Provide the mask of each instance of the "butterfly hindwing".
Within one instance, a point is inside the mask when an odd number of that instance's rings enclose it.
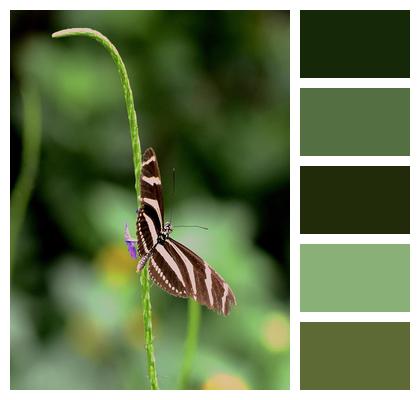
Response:
[[[186,290],[184,282],[179,277],[179,267],[173,264],[172,259],[168,258],[168,253],[165,248],[166,246],[158,244],[156,247],[150,259],[149,270],[150,275],[155,284],[170,294],[177,297],[190,297]]]
[[[213,269],[199,256],[182,244],[168,237],[165,246],[169,246],[179,255],[182,260],[183,269],[192,275],[190,286],[186,288],[188,295],[198,302],[219,313],[226,315],[230,312],[232,305],[236,304],[236,299],[232,291],[229,286],[219,274]]]

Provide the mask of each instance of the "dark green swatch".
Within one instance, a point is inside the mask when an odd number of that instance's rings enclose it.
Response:
[[[410,249],[408,244],[303,244],[300,248],[300,309],[304,312],[406,312],[410,311]]]
[[[409,88],[376,89],[366,88],[350,89],[301,89],[300,111],[301,117],[301,156],[408,156],[410,151],[410,92]]]
[[[300,186],[300,202],[301,234],[410,234],[410,171],[408,166],[382,166],[378,167],[362,166],[306,167],[301,167]]]
[[[300,13],[300,64],[302,78],[339,78],[408,78],[410,74],[410,12],[406,10],[310,10],[305,10]]]
[[[410,326],[408,322],[387,322],[371,323],[351,322],[313,323],[303,322],[300,328],[300,383],[301,389],[349,390],[354,389],[359,390],[368,389],[387,390],[394,389],[405,390],[410,388]]]

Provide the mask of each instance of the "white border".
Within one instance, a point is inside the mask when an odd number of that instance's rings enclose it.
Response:
[[[356,235],[352,234],[300,234],[299,236],[301,244],[410,244],[410,235],[406,234],[360,234]]]
[[[29,0],[2,1],[0,25],[3,54],[9,54],[10,44],[10,29],[9,10],[29,9],[62,9],[98,10],[151,9],[286,9],[291,10],[291,74],[290,79],[291,101],[291,250],[291,391],[231,391],[227,392],[191,391],[130,391],[118,392],[118,396],[125,398],[161,399],[167,397],[178,399],[195,399],[198,393],[201,399],[213,399],[219,397],[233,399],[258,397],[275,400],[280,396],[287,399],[334,399],[338,396],[343,399],[379,399],[412,398],[420,394],[419,386],[416,379],[420,376],[419,353],[419,296],[416,284],[419,280],[420,251],[419,230],[420,215],[416,205],[420,204],[419,191],[419,118],[419,49],[420,25],[418,1],[374,0],[335,1],[331,0],[276,0],[240,1],[218,0],[197,2],[189,1],[149,1],[121,0],[117,2],[93,0],[40,0],[35,3]],[[388,235],[360,235],[350,238],[345,235],[304,235],[299,235],[299,165],[310,165],[311,160],[299,156],[299,87],[411,87],[411,157],[403,165],[411,165],[411,235],[401,235],[398,239]],[[411,311],[408,316],[411,323],[411,355],[411,391],[299,391],[299,320],[314,318],[299,312],[299,243],[333,243],[340,243],[411,243]],[[356,80],[318,79],[299,79],[299,13],[299,9],[411,9],[411,79],[360,79]],[[9,318],[9,274],[7,268],[9,260],[8,224],[2,223],[3,238],[0,242],[3,268],[0,282],[1,310],[5,327],[0,331],[2,349],[0,384],[0,399],[30,397],[43,399],[61,397],[65,399],[74,397],[75,393],[71,391],[9,391],[9,345],[10,341]],[[9,89],[9,63],[3,62],[0,67],[2,79],[2,109],[4,113],[2,120],[2,154],[1,182],[8,188],[2,193],[1,202],[2,221],[9,221],[10,154],[7,150],[10,146],[10,139],[6,132],[10,131],[9,114]],[[114,391],[77,391],[77,397],[90,398],[95,394],[107,399],[115,398]],[[341,165],[355,165],[351,159],[334,160]],[[327,164],[334,161],[325,159],[311,162]],[[356,313],[352,318],[363,318],[362,314]],[[329,314],[333,318],[342,316]],[[402,318],[408,313],[401,313]],[[350,318],[347,313],[343,318]]]
[[[411,42],[410,49],[411,61],[410,65],[411,75],[410,108],[410,155],[411,160],[410,177],[410,216],[411,232],[410,261],[410,307],[411,311],[410,315],[411,325],[410,335],[411,339],[411,388],[413,392],[420,393],[419,379],[420,373],[420,351],[419,342],[420,332],[419,328],[420,316],[420,296],[416,286],[419,281],[419,276],[418,268],[420,264],[420,238],[419,234],[420,214],[418,208],[420,201],[419,191],[420,173],[419,168],[420,162],[419,158],[420,154],[419,147],[420,143],[419,139],[420,121],[419,117],[420,101],[419,94],[420,86],[419,76],[420,68],[419,47],[416,43],[416,38],[420,37],[420,10],[417,6],[416,8],[411,9],[410,26],[410,34]]]
[[[300,88],[410,88],[410,78],[300,78]]]
[[[303,166],[410,166],[410,156],[327,156],[300,156],[300,165]]]
[[[416,0],[406,0],[402,1],[394,0],[302,0],[207,0],[198,2],[190,0],[177,0],[176,2],[169,0],[144,0],[140,2],[135,0],[120,0],[117,2],[110,0],[37,0],[35,6],[33,0],[8,0],[4,1],[8,9],[21,10],[29,10],[33,9],[44,10],[138,10],[237,10],[310,10],[316,9],[323,10],[350,10],[354,9],[363,10],[373,10],[377,9],[382,10],[414,9],[418,5]]]
[[[290,15],[290,36],[291,40],[290,47],[290,391],[299,390],[300,360],[300,288],[300,246],[299,242],[300,226],[300,167],[299,163],[300,145],[300,36],[300,10],[291,10]]]
[[[300,312],[300,322],[410,322],[410,312]]]

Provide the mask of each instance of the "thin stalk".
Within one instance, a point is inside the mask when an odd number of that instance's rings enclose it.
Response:
[[[37,92],[33,86],[24,84],[22,91],[22,108],[23,120],[22,143],[22,153],[21,170],[11,195],[11,218],[10,255],[11,274],[14,267],[15,255],[18,238],[26,213],[27,208],[34,185],[38,169],[41,139],[41,109],[40,100]]]
[[[59,38],[73,36],[83,36],[88,37],[97,41],[104,46],[111,56],[118,70],[123,89],[130,128],[135,178],[135,186],[137,197],[138,206],[140,207],[141,199],[140,178],[141,172],[141,147],[139,137],[137,120],[133,96],[127,72],[124,64],[118,51],[108,38],[99,32],[88,28],[73,28],[63,30],[53,33],[52,38]],[[159,389],[158,385],[156,363],[154,354],[152,320],[152,311],[150,295],[150,281],[148,272],[148,268],[144,268],[141,274],[140,280],[142,287],[143,316],[145,333],[145,346],[147,358],[147,365],[150,384],[151,389]]]
[[[179,389],[187,389],[190,378],[194,356],[196,351],[197,346],[199,329],[201,317],[201,307],[198,303],[191,299],[188,299],[188,320],[187,335],[185,343],[184,352],[184,358],[183,363],[181,369],[179,385]]]

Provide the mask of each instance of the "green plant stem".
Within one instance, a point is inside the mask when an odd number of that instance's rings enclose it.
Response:
[[[76,36],[83,36],[88,37],[97,41],[104,46],[111,56],[118,70],[123,89],[128,116],[130,129],[135,177],[135,186],[138,206],[140,207],[141,199],[140,179],[141,171],[141,147],[139,137],[137,119],[134,104],[133,96],[127,72],[124,64],[118,51],[108,38],[99,32],[88,28],[73,28],[63,30],[53,33],[52,38],[58,38]],[[145,346],[147,358],[148,375],[151,389],[159,389],[158,385],[156,363],[154,354],[152,320],[152,311],[150,295],[150,281],[148,272],[148,268],[143,268],[140,279],[142,287],[143,316],[145,335]]]
[[[15,255],[18,237],[22,227],[30,197],[33,189],[38,169],[41,139],[41,107],[38,94],[34,87],[29,85],[24,84],[22,91],[22,107],[23,121],[22,144],[22,153],[21,170],[11,195],[11,219],[10,256],[11,274],[13,270]]]
[[[193,360],[196,350],[197,346],[199,329],[201,317],[201,307],[198,303],[191,299],[188,299],[188,320],[187,335],[185,343],[183,364],[181,369],[179,385],[179,389],[187,389],[188,387]]]

